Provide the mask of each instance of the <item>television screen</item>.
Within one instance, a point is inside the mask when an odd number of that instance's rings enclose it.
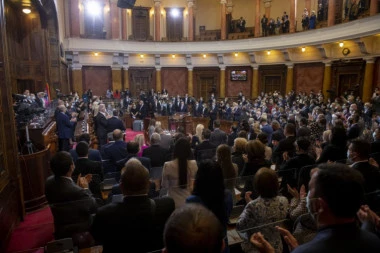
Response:
[[[231,80],[234,81],[246,81],[247,79],[247,71],[245,70],[232,70],[231,73]]]

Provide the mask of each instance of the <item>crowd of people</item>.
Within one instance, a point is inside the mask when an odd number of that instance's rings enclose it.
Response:
[[[72,237],[79,246],[85,237],[93,244],[102,244],[104,253],[133,248],[143,253],[164,248],[164,252],[229,252],[227,232],[232,210],[237,206],[244,207],[235,226],[243,241],[240,246],[244,252],[287,252],[288,248],[297,252],[355,252],[359,249],[365,252],[379,252],[380,206],[380,141],[379,116],[380,96],[377,88],[370,102],[363,102],[353,91],[349,91],[336,98],[325,98],[321,91],[306,93],[292,91],[284,95],[277,92],[262,93],[257,98],[248,99],[240,92],[236,98],[217,99],[213,93],[208,101],[188,96],[169,96],[167,91],[141,93],[135,97],[127,90],[120,92],[121,106],[128,115],[137,119],[160,114],[170,115],[168,109],[174,107],[173,112],[209,117],[212,123],[209,127],[198,123],[195,133],[185,133],[183,127],[179,127],[174,135],[164,133],[160,123],[152,120],[149,129],[149,146],[141,133],[134,140],[126,142],[123,138],[124,127],[117,110],[112,110],[113,116],[109,115],[101,97],[93,97],[86,103],[79,97],[77,102],[95,115],[96,134],[105,138],[97,150],[90,149],[91,141],[88,134],[83,134],[70,152],[61,151],[54,156],[50,164],[54,175],[49,178],[46,185],[46,195],[53,212],[56,229],[55,238]],[[102,198],[101,189],[102,181],[110,175],[118,179],[106,201]],[[71,124],[65,105],[60,105],[57,120],[63,115],[67,124]],[[230,132],[224,132],[220,127],[220,119],[232,121]],[[135,101],[140,105],[134,113]],[[99,126],[105,129],[99,133]],[[112,116],[115,122],[110,124]]]

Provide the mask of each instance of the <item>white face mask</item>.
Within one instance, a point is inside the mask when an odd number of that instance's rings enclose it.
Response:
[[[317,213],[313,212],[311,205],[310,192],[309,190],[308,193],[306,197],[306,207],[308,211],[308,212],[315,221],[316,219],[316,214]]]

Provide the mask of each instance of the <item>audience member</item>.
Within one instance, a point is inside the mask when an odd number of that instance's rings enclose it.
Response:
[[[104,151],[104,159],[109,160],[109,163],[111,163],[116,171],[120,171],[122,167],[117,164],[123,159],[127,158],[128,154],[127,149],[127,144],[124,140],[122,131],[119,129],[115,129],[112,134],[114,142],[110,144],[105,146]]]
[[[220,120],[216,120],[213,122],[214,130],[211,134],[210,139],[210,143],[217,147],[218,146],[221,144],[226,144],[227,142],[227,134],[223,131],[220,128]]]
[[[151,146],[143,150],[143,152],[142,157],[146,157],[150,159],[151,165],[151,167],[161,167],[163,166],[165,162],[169,160],[169,155],[170,155],[168,150],[161,147],[160,146],[161,136],[157,133],[153,133],[151,136],[151,141],[150,139]]]
[[[88,159],[95,161],[101,162],[102,160],[101,154],[99,150],[93,149],[90,148],[88,153]],[[79,142],[83,141],[87,143],[89,146],[90,147],[91,145],[91,138],[89,134],[88,133],[84,133],[80,135],[77,141]],[[70,150],[70,154],[74,162],[75,163],[78,157],[78,156],[75,149],[74,148]]]
[[[115,110],[113,110],[113,116],[107,119],[107,133],[110,133],[117,129],[122,130],[120,131],[125,131],[126,129],[122,121],[122,120],[119,119],[118,114],[119,116],[119,111]]]

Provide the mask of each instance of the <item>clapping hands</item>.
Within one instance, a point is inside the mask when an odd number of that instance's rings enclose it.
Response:
[[[90,181],[91,183],[92,178],[92,174],[88,174],[83,177],[79,173],[77,180],[77,185],[83,188],[88,188],[89,186]]]

